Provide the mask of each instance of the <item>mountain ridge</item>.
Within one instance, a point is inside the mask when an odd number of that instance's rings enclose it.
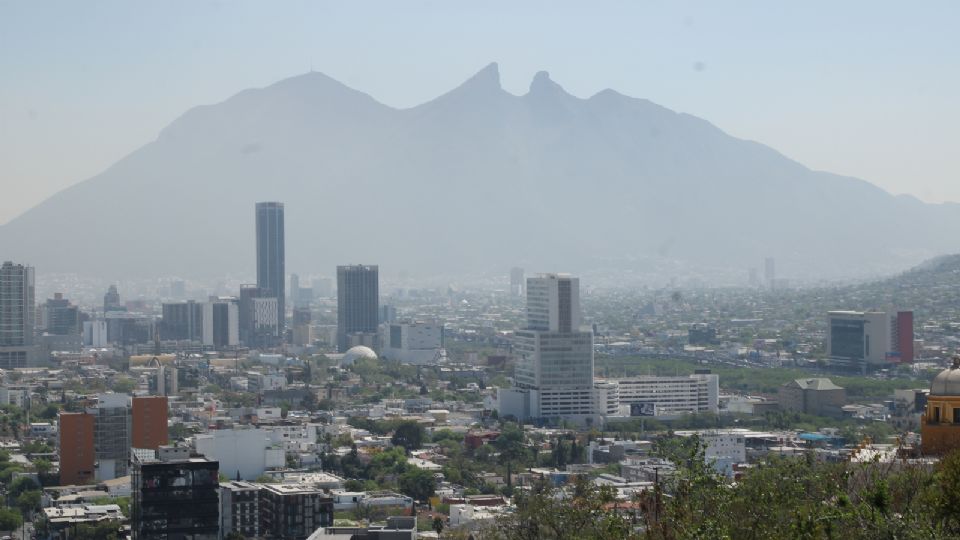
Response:
[[[363,260],[418,274],[500,268],[518,264],[532,268],[589,271],[607,266],[648,272],[666,263],[687,268],[689,273],[743,275],[764,256],[776,256],[785,276],[842,276],[898,272],[925,258],[960,249],[960,243],[928,232],[960,228],[960,205],[931,205],[910,197],[894,196],[863,180],[812,170],[762,143],[733,137],[707,120],[606,88],[586,98],[572,96],[544,70],[533,76],[528,93],[517,96],[501,88],[498,65],[492,62],[460,85],[425,103],[400,110],[324,75],[314,71],[237,93],[218,103],[191,108],[163,129],[156,138],[97,175],[60,192],[0,228],[0,251],[9,259],[33,261],[41,271],[77,271],[81,273],[184,274],[183,261],[198,275],[251,274],[253,267],[253,204],[260,199],[287,202],[288,268],[295,272],[324,271],[345,260]],[[73,218],[88,237],[107,240],[108,253],[62,233]]]

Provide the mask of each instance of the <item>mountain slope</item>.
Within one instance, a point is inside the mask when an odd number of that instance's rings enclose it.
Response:
[[[32,262],[42,271],[72,271],[87,275],[253,275],[253,204],[261,199],[286,202],[288,269],[303,272],[328,272],[337,263],[377,262],[387,269],[421,274],[495,269],[518,263],[533,269],[645,269],[666,260],[706,274],[757,265],[761,256],[775,256],[784,275],[844,276],[897,271],[935,254],[960,250],[960,242],[948,232],[960,228],[960,209],[955,205],[928,205],[909,197],[894,197],[864,181],[810,170],[763,145],[730,137],[707,121],[607,90],[585,100],[568,94],[544,72],[536,74],[526,95],[514,96],[501,88],[496,64],[491,64],[454,90],[420,106],[398,111],[317,72],[291,78],[262,89],[244,91],[219,104],[191,109],[148,144],[95,177],[71,187],[0,228],[0,251],[4,258]]]

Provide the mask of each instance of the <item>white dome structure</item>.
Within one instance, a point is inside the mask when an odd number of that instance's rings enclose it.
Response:
[[[931,383],[930,395],[935,396],[960,396],[960,358],[955,358],[953,365],[936,376]]]
[[[358,359],[366,359],[377,360],[378,357],[375,351],[368,347],[364,346],[354,346],[345,352],[341,360],[341,366],[353,365]]]

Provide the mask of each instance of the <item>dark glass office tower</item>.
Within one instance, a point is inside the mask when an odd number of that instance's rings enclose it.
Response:
[[[277,202],[261,202],[256,204],[257,285],[262,290],[269,290],[268,294],[277,297],[278,323],[279,335],[283,336],[285,325],[285,272],[284,207],[283,203]]]
[[[351,334],[375,334],[378,328],[379,310],[378,266],[374,265],[337,266],[338,300],[338,348],[340,352],[345,352],[351,346]]]

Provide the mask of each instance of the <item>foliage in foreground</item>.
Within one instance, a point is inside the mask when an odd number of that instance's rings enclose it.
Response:
[[[773,457],[750,472],[736,484],[714,474],[703,462],[701,451],[682,447],[673,449],[680,462],[679,473],[661,484],[660,488],[643,494],[629,504],[612,505],[613,495],[609,488],[599,488],[581,481],[564,493],[540,485],[517,501],[517,512],[502,519],[481,537],[509,540],[546,539],[600,539],[629,538],[657,540],[704,539],[921,539],[960,538],[960,453],[951,454],[936,466],[904,463],[828,463],[816,460],[812,454],[796,458]]]

